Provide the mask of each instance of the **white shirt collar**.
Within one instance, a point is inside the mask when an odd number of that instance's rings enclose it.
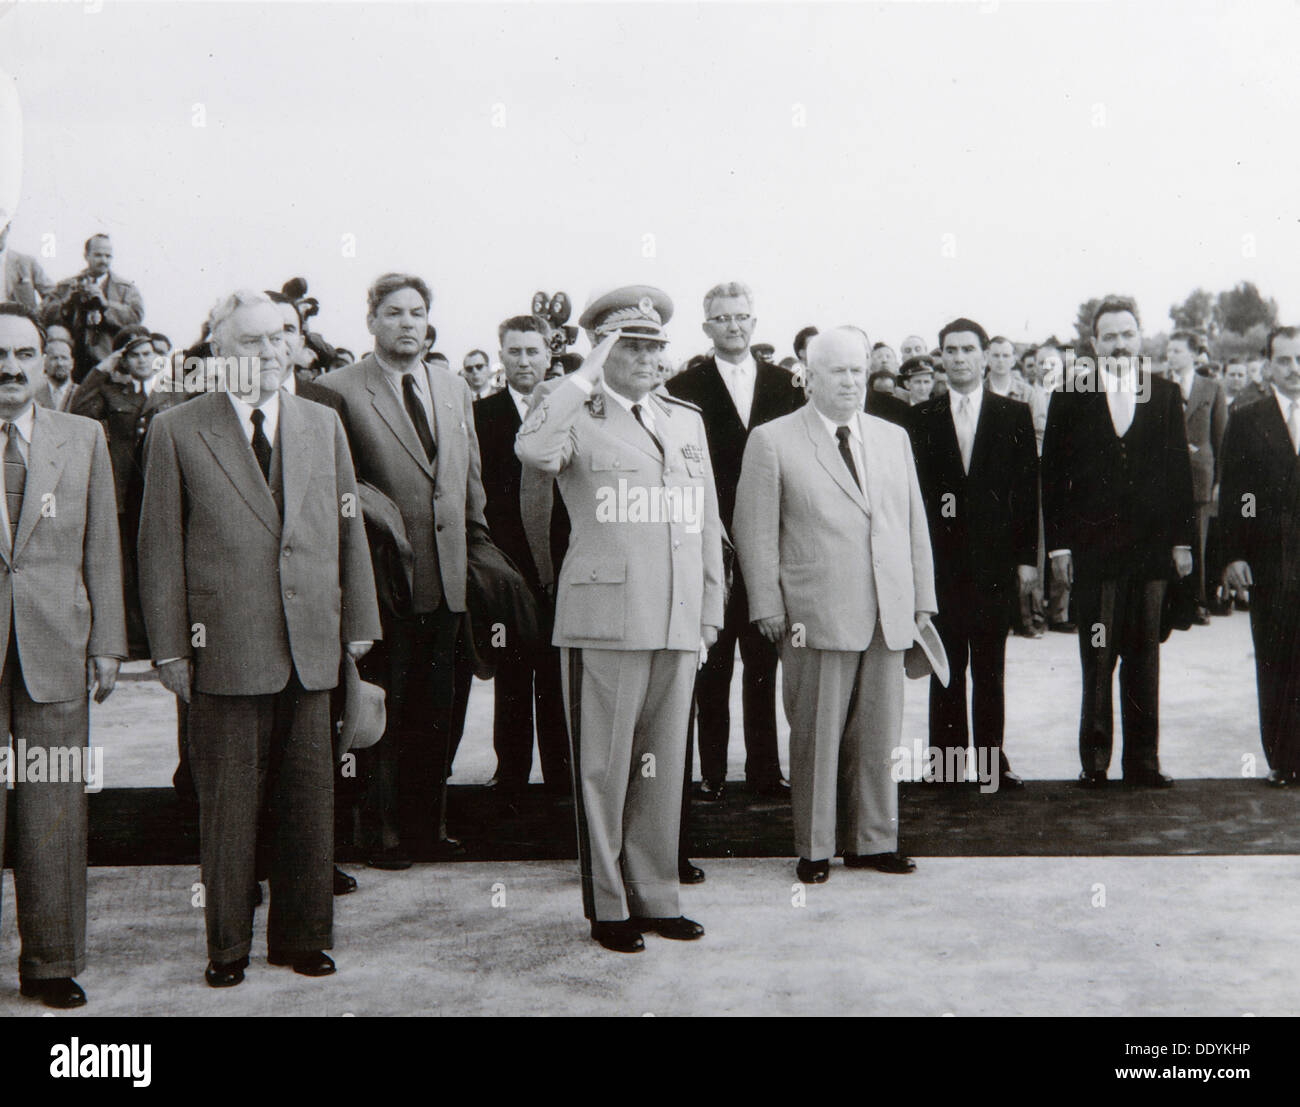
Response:
[[[848,426],[851,438],[859,444],[863,441],[861,430],[860,421],[855,414],[847,424],[836,423],[814,407],[814,410],[826,429],[828,434],[833,440],[837,439],[837,428],[841,425]]]
[[[949,395],[951,409],[955,417],[958,401],[964,398],[969,400],[972,417],[977,421],[981,410],[984,387],[980,386],[963,397],[962,393],[950,388]]]
[[[1129,366],[1122,374],[1116,375],[1103,366],[1098,365],[1098,371],[1104,390],[1108,392],[1125,391],[1134,391],[1136,384],[1136,372],[1131,360]]]
[[[264,413],[263,433],[274,446],[280,404],[279,389],[258,408]],[[239,418],[247,440],[251,443],[254,433],[251,416],[255,406],[230,392],[226,392]]]
[[[531,397],[520,393],[507,383],[506,389],[509,393],[522,419],[526,417],[527,412]]]
[[[21,438],[30,445],[32,438],[35,416],[35,404],[33,400],[12,422],[17,426]],[[4,443],[0,442],[1,449]]]
[[[418,363],[410,370],[405,372],[388,364],[376,350],[373,355],[375,360],[391,381],[400,387],[402,376],[410,376],[415,380],[417,387],[422,392],[426,390],[426,378],[427,369],[422,363]]]
[[[756,378],[756,362],[752,354],[747,350],[744,358],[740,361],[734,363],[723,358],[715,350],[714,359],[719,371],[724,374],[749,379]]]
[[[642,417],[652,430],[655,424],[654,411],[648,401],[652,393],[648,393],[639,400],[635,401],[630,399],[613,389],[606,387],[604,390],[605,394],[617,402],[635,418],[632,409],[634,405],[639,404],[642,411]]]
[[[1293,401],[1284,394],[1274,385],[1270,384],[1270,387],[1275,397],[1284,420],[1285,422],[1289,412]],[[1300,403],[1300,399],[1297,399],[1296,403]]]

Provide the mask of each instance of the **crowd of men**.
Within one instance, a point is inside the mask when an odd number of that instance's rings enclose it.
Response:
[[[363,311],[374,348],[357,361],[313,334],[305,282],[224,296],[186,356],[256,361],[254,379],[192,388],[166,337],[147,330],[140,291],[111,271],[112,243],[99,234],[86,243],[86,270],[54,285],[33,259],[5,250],[0,318],[0,429],[5,434],[0,561],[4,654],[0,699],[14,741],[54,751],[88,744],[88,697],[107,698],[124,659],[149,659],[178,706],[178,788],[197,803],[211,987],[239,985],[249,964],[254,912],[269,880],[268,961],[310,977],[332,974],[332,897],[357,888],[335,865],[335,797],[353,813],[351,839],[376,869],[406,870],[414,857],[463,854],[447,823],[447,789],[472,672],[495,672],[494,791],[508,806],[530,780],[535,737],[546,789],[573,796],[585,914],[597,943],[623,953],[644,949],[644,934],[693,941],[705,931],[681,914],[678,887],[705,879],[688,857],[690,803],[725,799],[731,681],[739,648],[746,786],[755,795],[791,803],[800,882],[825,882],[835,855],[852,868],[906,875],[916,864],[898,850],[897,771],[905,675],[930,676],[929,757],[918,775],[936,784],[1022,788],[1004,749],[1004,665],[1008,633],[1076,632],[1081,659],[1080,785],[1106,788],[1113,744],[1113,673],[1119,667],[1124,784],[1168,789],[1158,758],[1159,646],[1172,625],[1193,626],[1248,600],[1256,646],[1262,740],[1275,786],[1298,784],[1300,668],[1289,603],[1300,587],[1300,328],[1276,328],[1259,363],[1208,368],[1201,336],[1175,331],[1160,373],[1145,367],[1139,309],[1119,296],[1099,303],[1086,359],[1068,358],[1054,339],[1024,353],[967,317],[891,348],[855,326],[800,330],[789,366],[755,345],[756,299],[743,282],[718,283],[702,299],[710,352],[677,368],[665,358],[672,301],[661,289],[632,285],[592,297],[578,321],[593,346],[586,359],[558,354],[543,313],[510,315],[499,324],[497,357],[471,349],[457,374],[433,349],[432,292],[419,276],[388,272],[371,284]],[[59,1009],[84,1004],[86,799],[78,785],[23,780],[1,804],[14,803],[21,991]],[[338,773],[335,689],[350,670],[387,693],[383,738],[356,753],[357,779]],[[791,737],[788,782],[777,755],[777,665]],[[701,782],[691,782],[697,717]]]

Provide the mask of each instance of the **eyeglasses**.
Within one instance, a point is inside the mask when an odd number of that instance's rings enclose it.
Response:
[[[738,313],[734,314],[729,314],[717,315],[708,317],[707,322],[717,325],[727,325],[734,321],[742,324],[751,320],[752,315],[748,313]]]

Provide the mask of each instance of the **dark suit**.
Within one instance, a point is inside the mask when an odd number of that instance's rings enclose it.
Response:
[[[138,588],[136,550],[139,517],[138,510],[133,511],[132,490],[143,486],[140,450],[144,427],[142,413],[148,398],[147,393],[101,369],[94,369],[77,387],[68,404],[68,413],[96,420],[105,430],[112,463],[117,497],[129,658],[135,660],[147,658],[149,653]]]
[[[907,429],[912,416],[913,407],[905,401],[892,394],[876,389],[869,389],[866,397],[865,408],[866,412]]]
[[[363,780],[362,844],[375,851],[419,846],[445,834],[446,778],[450,767],[455,658],[466,600],[467,545],[488,539],[478,445],[469,390],[461,379],[445,369],[420,366],[432,403],[435,456],[429,461],[405,407],[373,354],[360,361],[327,374],[314,383],[337,392],[344,402],[342,417],[359,479],[372,485],[397,505],[414,555],[411,614],[384,618],[384,646],[365,657],[361,674],[387,688],[388,724],[384,739],[358,757]]]
[[[1097,370],[1076,377],[1072,390],[1052,393],[1043,445],[1042,484],[1047,551],[1072,551],[1083,685],[1080,730],[1080,754],[1084,771],[1104,771],[1109,765],[1113,741],[1112,675],[1119,660],[1124,745],[1123,768],[1125,775],[1158,771],[1158,708],[1160,619],[1174,546],[1195,547],[1192,481],[1180,390],[1169,381],[1143,373],[1139,395],[1149,387],[1148,400],[1134,404],[1133,421],[1122,438],[1116,434],[1105,393],[1097,390]]]
[[[725,779],[730,725],[729,699],[736,647],[738,640],[743,664],[742,695],[747,780],[759,788],[770,785],[781,777],[775,718],[775,679],[778,651],[752,626],[744,581],[737,567],[726,607],[724,624],[696,680],[701,777],[719,783]],[[748,427],[742,421],[712,356],[666,382],[669,393],[696,405],[702,413],[711,456],[722,524],[729,535],[746,442],[753,428],[797,410],[804,403],[803,391],[793,385],[790,373],[757,359],[753,399]]]
[[[496,667],[493,742],[497,758],[496,778],[503,788],[517,788],[527,784],[532,762],[534,703],[536,708],[537,738],[546,784],[567,789],[569,781],[568,735],[565,722],[558,650],[550,645],[553,614],[550,601],[545,597],[524,529],[520,504],[521,463],[513,450],[521,419],[509,388],[475,402],[473,407],[481,459],[486,521],[494,543],[514,562],[533,592],[544,624],[539,644],[530,650],[509,642]]]
[[[1216,469],[1228,416],[1228,407],[1222,387],[1213,379],[1193,372],[1190,393],[1184,403],[1184,422],[1190,457],[1197,529],[1197,541],[1193,548],[1196,600],[1201,607],[1207,606],[1206,581],[1206,543],[1209,524],[1214,508],[1213,495]]]
[[[1237,560],[1248,562],[1253,578],[1250,615],[1255,651],[1261,739],[1270,767],[1285,772],[1300,771],[1300,624],[1295,615],[1300,596],[1300,464],[1278,404],[1272,395],[1245,406],[1234,402],[1223,444],[1219,516],[1225,565]]]
[[[949,660],[952,675],[946,689],[932,676],[930,680],[930,744],[944,750],[967,748],[968,736],[965,674],[969,658],[972,677],[972,718],[975,748],[1003,746],[1005,644],[1018,583],[1017,566],[1036,566],[1039,510],[1036,440],[1028,406],[984,390],[971,450],[969,472],[964,471],[952,414],[951,393],[912,408],[910,430],[921,491],[925,502],[933,553],[938,612],[934,620]],[[988,765],[994,774],[1006,765],[1004,754]]]
[[[188,719],[188,745],[199,798],[200,850],[209,956],[214,963],[246,958],[251,947],[258,829],[269,850],[270,906],[267,949],[290,956],[330,948],[332,941],[333,804],[330,692],[338,683],[344,642],[375,640],[380,631],[372,572],[347,444],[336,414],[282,392],[268,473],[264,477],[229,395],[211,392],[158,415],[149,432],[139,548],[142,599],[154,661],[192,658],[192,695]]]

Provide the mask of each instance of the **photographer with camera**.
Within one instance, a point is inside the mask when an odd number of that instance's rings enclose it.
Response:
[[[42,320],[46,325],[61,324],[70,330],[74,343],[74,360],[73,381],[79,384],[95,366],[112,352],[114,339],[124,327],[142,323],[145,307],[135,285],[111,272],[112,245],[108,235],[96,234],[86,240],[84,254],[87,267],[80,273],[59,283],[41,309]]]

